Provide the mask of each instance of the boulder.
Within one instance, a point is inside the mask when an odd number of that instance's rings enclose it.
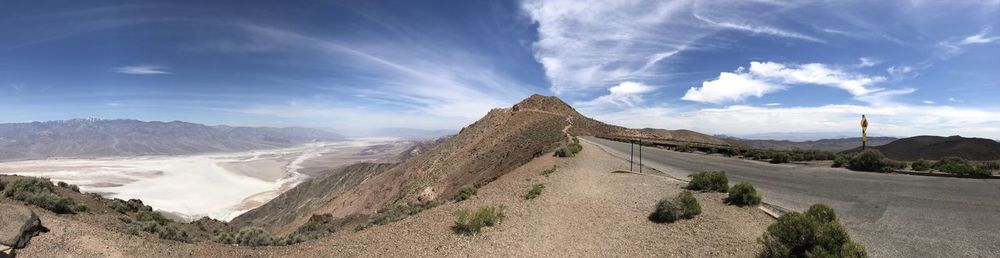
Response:
[[[36,214],[29,209],[19,205],[0,203],[0,245],[12,248],[23,248],[31,238],[39,232],[45,230]]]

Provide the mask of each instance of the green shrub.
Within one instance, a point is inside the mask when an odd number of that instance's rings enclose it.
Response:
[[[129,212],[134,212],[137,210],[133,210],[129,205],[125,203],[125,201],[118,199],[107,200],[107,206],[120,213],[125,214]]]
[[[655,209],[653,213],[649,215],[649,219],[654,222],[659,223],[670,223],[676,221],[680,216],[680,207],[673,199],[668,197],[665,197],[658,201]]]
[[[78,204],[78,205],[73,206],[73,212],[80,213],[89,211],[89,207],[86,207],[88,206],[82,204]]]
[[[354,229],[355,232],[358,232],[363,230],[366,229],[367,226],[364,224],[358,224],[360,225],[356,225]]]
[[[735,185],[729,189],[729,194],[726,200],[728,203],[740,206],[754,205],[758,205],[761,203],[762,199],[761,195],[755,189],[751,184],[743,182]]]
[[[545,170],[540,174],[546,177],[548,177],[557,170],[557,166],[554,165],[554,166],[548,169]]]
[[[980,164],[979,167],[983,169],[992,171],[995,170],[1000,170],[1000,162],[996,161],[987,161]]]
[[[456,195],[456,201],[463,201],[467,199],[473,197],[471,196],[476,195],[477,191],[476,188],[472,187],[473,186],[466,185],[459,189],[458,193]]]
[[[141,221],[137,223],[141,226],[142,230],[153,234],[158,236],[159,238],[164,239],[185,242],[191,242],[190,236],[187,232],[183,230],[178,228],[173,224],[160,224],[154,221]]]
[[[467,209],[461,209],[456,212],[456,219],[455,224],[452,228],[455,232],[461,234],[472,235],[480,232],[483,227],[499,225],[505,217],[504,212],[506,206],[480,206],[474,212]]]
[[[769,162],[773,164],[788,163],[791,156],[787,153],[781,152],[780,152],[773,154]]]
[[[693,218],[697,215],[701,214],[701,208],[697,200],[690,191],[682,191],[674,200],[677,204],[680,210],[679,214],[680,218],[689,219]]]
[[[932,167],[937,170],[948,173],[960,176],[977,177],[989,177],[992,173],[987,169],[980,168],[972,165],[964,159],[956,157],[946,157],[935,163]]]
[[[562,146],[555,152],[555,156],[558,157],[563,157],[563,158],[567,157],[571,157],[573,156],[573,152],[567,147],[566,146]]]
[[[171,223],[172,221],[168,219],[158,212],[152,211],[140,210],[136,215],[136,221],[150,221],[159,224],[163,225]]]
[[[578,143],[571,143],[567,145],[567,147],[571,153],[576,154],[583,150],[581,149],[584,147]]]
[[[832,167],[838,168],[839,167],[843,167],[848,161],[848,160],[844,155],[838,154],[833,158],[833,162]]]
[[[690,146],[686,145],[678,145],[675,149],[676,151],[683,152],[692,152],[693,150]]]
[[[262,246],[271,245],[273,241],[271,237],[268,232],[263,229],[256,227],[249,227],[241,229],[235,236],[234,239],[235,244],[242,246]]]
[[[228,231],[216,229],[213,233],[212,237],[212,241],[223,244],[230,245],[236,244],[236,239],[234,234]]]
[[[435,207],[439,204],[433,201],[422,204],[416,204],[406,203],[390,208],[380,210],[370,218],[369,223],[377,225],[384,225],[401,220],[411,215],[414,215],[424,210]]]
[[[886,162],[886,158],[880,151],[873,149],[867,149],[853,156],[848,162],[846,167],[851,170],[877,172],[885,172],[889,169],[889,165]]]
[[[73,213],[74,203],[71,199],[55,194],[52,189],[54,186],[49,180],[30,177],[23,178],[18,178],[6,185],[3,192],[5,196],[37,206],[60,214]]]
[[[830,208],[821,204],[816,204],[811,207],[803,214],[796,212],[789,212],[779,217],[777,221],[770,225],[765,233],[759,240],[763,245],[762,250],[758,257],[867,257],[865,249],[860,245],[850,240],[849,234],[837,220],[834,211]]]
[[[525,199],[529,200],[537,197],[542,194],[542,192],[544,188],[544,184],[538,183],[539,184],[534,184],[527,194],[526,193]]]
[[[931,163],[925,160],[921,159],[916,161],[911,164],[911,168],[915,171],[929,171],[931,167]]]
[[[691,179],[688,184],[687,189],[689,190],[702,191],[706,191],[727,192],[728,188],[728,179],[724,171],[718,171],[716,172],[701,172],[690,175]]]
[[[693,218],[697,215],[701,214],[701,208],[697,200],[690,191],[683,191],[673,198],[666,197],[657,202],[654,212],[649,215],[648,219],[656,223],[670,223],[680,219],[689,219]]]

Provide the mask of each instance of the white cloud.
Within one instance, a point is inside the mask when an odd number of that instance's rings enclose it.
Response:
[[[995,115],[999,110],[964,108],[945,106],[916,106],[902,105],[880,106],[848,105],[827,105],[815,107],[763,107],[739,105],[720,108],[711,108],[692,110],[686,110],[663,107],[651,107],[637,108],[608,113],[590,114],[599,120],[634,128],[652,127],[657,128],[684,128],[711,134],[748,134],[782,132],[808,132],[855,131],[861,114],[867,114],[870,123],[869,133],[873,135],[910,136],[927,134],[936,135],[955,135],[1000,138],[1000,116]]]
[[[150,65],[137,65],[135,66],[129,66],[117,67],[112,70],[115,72],[124,74],[139,75],[149,75],[170,74],[165,67]]]
[[[567,94],[584,94],[589,90],[595,90],[626,81],[642,81],[659,76],[655,67],[684,50],[693,48],[692,43],[708,33],[681,21],[690,19],[690,1],[584,1],[566,0],[544,1],[529,0],[522,3],[522,9],[530,19],[536,23],[539,39],[533,45],[535,59],[542,64],[553,91],[558,95]]]
[[[716,27],[741,31],[748,32],[755,34],[762,34],[781,37],[798,39],[822,43],[826,43],[825,41],[814,37],[794,32],[767,26],[757,26],[744,23],[721,22],[709,19],[698,14],[694,14],[694,17],[704,22]]]
[[[737,102],[752,96],[760,97],[766,94],[784,89],[790,85],[809,84],[828,86],[839,88],[844,90],[856,97],[860,97],[884,90],[883,88],[874,88],[874,84],[885,81],[885,77],[875,76],[869,76],[848,72],[822,64],[814,63],[802,65],[788,65],[772,62],[751,62],[749,70],[741,67],[732,73],[724,72],[715,80],[703,82],[701,87],[691,87],[681,99],[690,101],[716,103]]]
[[[780,106],[783,104],[781,103],[769,103],[765,104],[765,106]]]
[[[618,85],[609,88],[609,94],[601,96],[590,101],[581,102],[575,103],[578,107],[586,109],[593,108],[602,108],[611,105],[618,107],[618,108],[633,107],[642,102],[642,94],[654,91],[657,88],[637,82],[626,81]]]
[[[979,32],[979,33],[967,36],[960,39],[953,39],[940,42],[939,45],[944,48],[947,54],[952,55],[956,55],[962,53],[965,47],[971,45],[975,45],[988,44],[996,42],[1000,42],[1000,36],[993,36],[989,35],[991,28],[987,27]]]
[[[921,102],[925,104],[932,105],[936,103],[933,101],[928,100],[925,100]]]
[[[699,102],[718,103],[733,102],[740,101],[751,96],[761,97],[765,94],[777,91],[783,89],[783,86],[766,82],[761,80],[755,79],[753,75],[743,72],[742,68],[735,73],[722,72],[717,80],[703,82],[701,88],[691,87],[681,99]]]
[[[879,60],[868,57],[860,57],[859,59],[859,63],[856,65],[859,67],[872,67],[882,62]]]
[[[349,85],[326,85],[322,82],[305,82],[319,89],[330,90],[334,93],[347,93],[368,101],[397,106],[437,117],[452,117],[452,127],[477,119],[493,108],[510,105],[531,93],[519,81],[497,71],[480,57],[465,53],[460,49],[437,45],[433,46],[423,45],[430,43],[421,41],[403,42],[380,40],[371,42],[351,43],[269,27],[247,25],[241,26],[254,40],[254,44],[264,45],[271,49],[292,50],[303,50],[313,56],[319,56],[318,64],[330,65],[332,69],[345,66],[359,74],[364,87],[348,87]],[[323,104],[313,110],[331,109]],[[410,48],[400,48],[399,44],[406,44]],[[417,47],[424,51],[408,51]]]

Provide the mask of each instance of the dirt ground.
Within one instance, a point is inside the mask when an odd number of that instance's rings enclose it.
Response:
[[[102,257],[158,255],[211,257],[236,256],[259,257],[290,256],[298,257],[345,256],[542,256],[578,257],[613,256],[747,257],[754,256],[760,246],[756,241],[773,219],[758,209],[730,206],[723,204],[724,193],[695,193],[704,212],[693,219],[667,224],[653,224],[647,218],[660,198],[676,195],[684,184],[663,176],[631,173],[610,173],[616,170],[628,170],[628,162],[612,156],[593,145],[584,142],[584,150],[574,158],[541,157],[479,189],[477,195],[463,202],[445,204],[392,224],[371,227],[360,232],[344,229],[329,237],[284,247],[237,247],[208,243],[186,244],[152,239],[148,236],[131,236],[103,230],[96,226],[69,228],[67,223],[54,216],[42,216],[43,220],[53,231],[34,238],[27,248],[19,252],[19,257]],[[488,228],[476,236],[457,235],[451,231],[457,209],[477,207],[481,205],[504,205],[506,218],[500,225]],[[535,183],[545,183],[545,189],[537,199],[525,200],[524,196]],[[554,165],[558,166],[558,170],[547,178],[540,173]]]

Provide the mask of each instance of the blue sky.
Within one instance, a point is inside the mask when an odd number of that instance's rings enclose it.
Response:
[[[458,129],[476,120],[492,108],[506,107],[533,93],[558,96],[596,119],[631,127],[686,128],[713,134],[741,135],[774,132],[854,133],[861,113],[870,115],[872,135],[908,136],[922,134],[1000,137],[1000,71],[1000,1],[763,1],[361,1],[65,1],[4,1],[0,10],[0,123],[92,117],[197,122],[210,124],[325,127],[353,133],[379,127]]]

